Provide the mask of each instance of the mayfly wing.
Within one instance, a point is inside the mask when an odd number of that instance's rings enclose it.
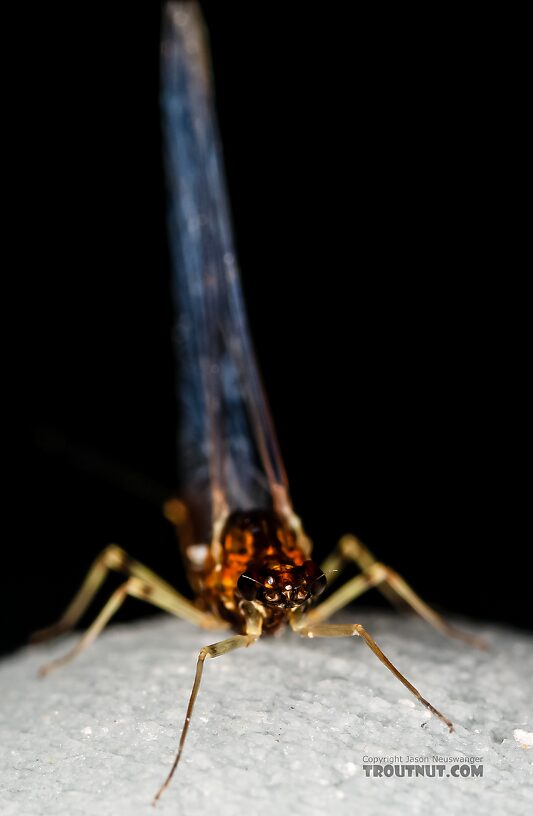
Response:
[[[235,256],[220,144],[214,110],[209,57],[201,16],[196,3],[174,2],[165,6],[162,41],[162,104],[169,206],[168,217],[173,283],[178,316],[175,333],[178,368],[178,394],[181,417],[178,443],[179,463],[184,496],[192,510],[196,541],[208,541],[212,528],[229,509],[273,506],[290,514],[287,480],[251,342]]]

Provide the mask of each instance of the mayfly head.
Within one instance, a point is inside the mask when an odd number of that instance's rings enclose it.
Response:
[[[326,587],[326,578],[319,566],[306,557],[295,534],[274,511],[263,509],[254,509],[247,511],[238,510],[231,513],[226,522],[221,537],[224,556],[224,564],[238,576],[236,591],[241,599],[257,602],[269,607],[293,609],[320,595]]]
[[[312,560],[307,560],[300,566],[282,563],[268,562],[262,565],[253,564],[240,576],[237,586],[239,592],[244,599],[258,602],[266,606],[288,609],[293,609],[317,597],[324,591],[327,582],[324,574],[318,566]]]

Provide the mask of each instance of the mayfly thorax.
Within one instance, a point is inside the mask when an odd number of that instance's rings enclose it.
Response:
[[[110,545],[97,557],[77,595],[56,624],[35,634],[35,639],[45,639],[73,628],[112,569],[126,576],[71,652],[41,668],[41,675],[69,661],[95,639],[128,596],[137,597],[205,629],[232,630],[199,651],[194,680],[174,764],[155,798],[167,787],[181,757],[200,685],[205,661],[253,644],[262,636],[281,632],[287,625],[302,637],[359,637],[407,689],[451,731],[452,722],[431,705],[385,656],[363,625],[329,623],[331,616],[374,586],[391,601],[406,605],[443,633],[480,645],[476,640],[452,627],[417,595],[399,574],[380,562],[355,536],[345,535],[321,565],[313,561],[312,544],[292,506],[288,482],[251,343],[235,254],[212,93],[209,58],[200,13],[195,3],[174,2],[164,8],[161,54],[161,98],[168,195],[168,231],[177,317],[174,337],[178,359],[177,384],[181,421],[177,440],[182,487],[180,497],[167,500],[163,512],[176,528],[187,576],[196,600],[191,601],[117,545]],[[358,566],[360,574],[323,595],[349,564]]]

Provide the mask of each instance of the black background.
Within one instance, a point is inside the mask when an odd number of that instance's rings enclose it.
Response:
[[[291,482],[293,500],[321,556],[351,529],[440,609],[529,627],[530,532],[526,517],[525,384],[526,311],[516,264],[508,180],[515,160],[503,121],[508,114],[496,49],[484,49],[481,23],[388,16],[333,7],[319,11],[271,4],[204,2],[203,6],[211,37],[218,108],[244,289],[256,347]],[[126,473],[139,474],[170,491],[175,484],[175,408],[168,264],[158,102],[159,6],[150,3],[35,9],[14,27],[13,99],[16,247],[13,275],[21,284],[17,340],[7,348],[24,351],[23,362],[15,365],[24,431],[11,434],[16,460],[10,475],[16,524],[4,536],[2,646],[7,649],[22,643],[30,631],[57,618],[98,551],[113,540],[185,590],[175,539],[157,505],[131,491]],[[148,607],[130,599],[118,616],[119,621],[149,613]],[[137,483],[137,492],[150,493],[149,485]],[[375,592],[364,603],[382,603]]]

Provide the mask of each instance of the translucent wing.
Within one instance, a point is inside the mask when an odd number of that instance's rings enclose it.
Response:
[[[230,509],[274,506],[285,514],[291,513],[286,476],[252,348],[235,257],[221,153],[211,88],[209,59],[200,14],[196,4],[176,2],[165,7],[162,43],[162,100],[169,206],[169,234],[175,296],[178,313],[175,336],[178,361],[178,395],[180,403],[179,460],[184,493],[191,507],[197,540],[208,540],[212,528]]]

